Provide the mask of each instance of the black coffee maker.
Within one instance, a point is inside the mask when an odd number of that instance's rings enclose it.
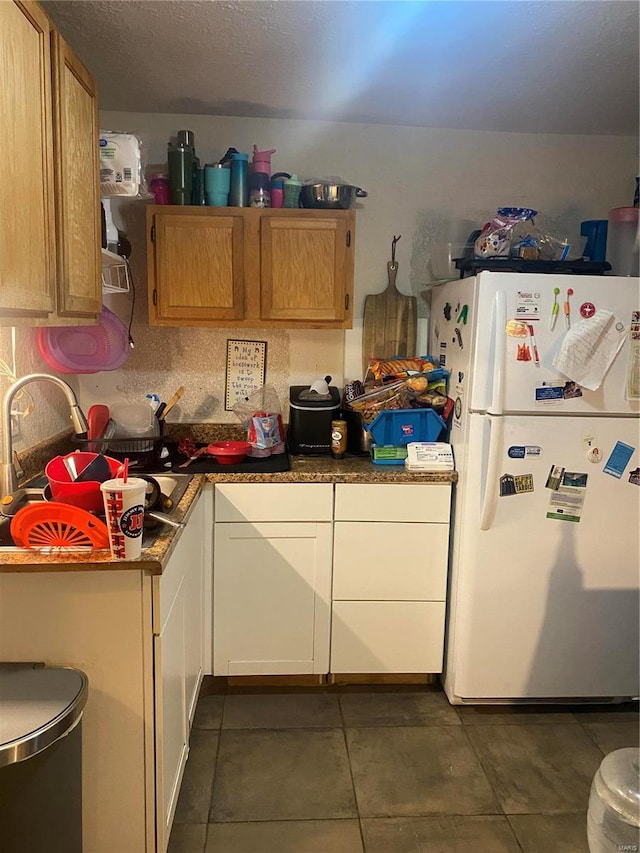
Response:
[[[340,392],[336,386],[330,386],[331,376],[327,376],[323,379],[316,380],[309,386],[301,385],[289,387],[289,423],[287,435],[287,443],[289,452],[294,455],[329,455],[331,451],[331,421],[339,417],[340,409]]]

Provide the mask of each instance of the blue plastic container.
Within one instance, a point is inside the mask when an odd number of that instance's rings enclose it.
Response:
[[[396,446],[406,445],[411,442],[436,442],[446,430],[446,425],[442,418],[431,408],[416,409],[382,410],[366,428],[371,434],[376,445],[381,446],[387,445]]]

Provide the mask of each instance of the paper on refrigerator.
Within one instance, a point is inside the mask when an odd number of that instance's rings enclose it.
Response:
[[[560,372],[580,385],[594,392],[599,388],[623,344],[626,336],[626,326],[609,311],[599,309],[591,318],[580,321],[567,332],[553,361],[553,366]]]

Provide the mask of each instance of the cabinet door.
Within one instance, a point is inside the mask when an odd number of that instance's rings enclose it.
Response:
[[[330,593],[332,526],[326,523],[216,523],[214,538],[214,675],[289,674],[328,673],[329,652]]]
[[[445,602],[401,601],[334,601],[332,613],[331,668],[332,673],[437,673],[442,671],[444,634]]]
[[[47,17],[36,3],[1,2],[0,9],[0,131],[4,143],[0,160],[0,315],[4,324],[12,316],[46,318],[55,308],[55,260],[51,97],[50,24]]]
[[[448,524],[431,524],[372,522],[336,522],[334,532],[333,600],[429,600],[444,601],[446,597],[449,534]]]
[[[153,629],[155,634],[156,746],[156,802],[158,849],[164,851],[168,840],[188,752],[190,722],[194,712],[202,678],[203,662],[203,612],[204,502],[200,496],[178,541],[174,552],[160,577],[154,579]]]
[[[149,271],[151,323],[177,324],[202,323],[206,321],[242,319],[244,312],[243,218],[241,213],[235,214],[215,215],[205,212],[189,215],[149,211],[150,229]]]
[[[101,308],[101,238],[98,141],[99,135],[97,93],[93,79],[58,33],[52,35],[53,61],[54,131],[57,244],[57,314],[61,317],[95,317]]]
[[[317,322],[320,326],[324,322],[339,321],[350,327],[353,271],[352,242],[353,220],[326,215],[320,219],[306,214],[317,212],[306,211],[298,217],[281,218],[265,215],[260,221],[261,282],[261,319],[266,320]]]
[[[204,614],[205,610],[204,593],[204,539],[205,535],[204,522],[204,500],[200,498],[190,517],[186,528],[178,545],[177,553],[184,567],[185,573],[185,608],[188,618],[185,624],[185,708],[188,727],[192,723],[203,675],[204,645]],[[208,534],[212,535],[210,526]]]
[[[167,613],[160,635],[155,638],[156,720],[156,800],[158,851],[164,851],[169,837],[188,753],[188,744],[185,688],[186,682],[185,619],[185,585],[182,577]]]

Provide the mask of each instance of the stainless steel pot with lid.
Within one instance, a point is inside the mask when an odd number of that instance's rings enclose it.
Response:
[[[301,189],[300,196],[300,205],[304,208],[337,209],[345,210],[355,206],[356,199],[367,197],[368,193],[359,187],[341,183],[334,183],[323,181],[304,184]]]

